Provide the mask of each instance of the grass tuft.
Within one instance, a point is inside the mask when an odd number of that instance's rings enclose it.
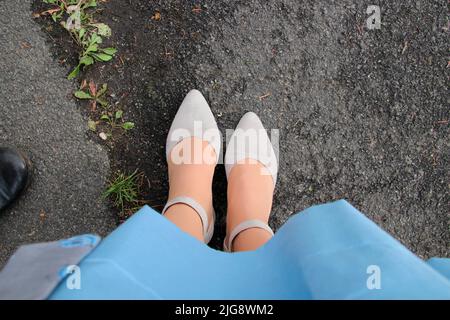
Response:
[[[114,204],[114,206],[124,212],[124,208],[131,206],[135,206],[138,202],[139,188],[139,180],[141,175],[136,171],[129,175],[120,172],[116,175],[115,179],[110,182],[108,187],[102,194],[103,198],[111,198]]]

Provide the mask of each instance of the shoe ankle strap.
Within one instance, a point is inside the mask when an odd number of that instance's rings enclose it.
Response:
[[[231,252],[232,248],[232,244],[237,235],[238,235],[242,232],[248,229],[255,228],[257,228],[262,229],[268,231],[273,237],[274,233],[273,230],[265,223],[259,220],[253,219],[255,220],[248,220],[241,223],[234,228],[231,233],[230,236],[225,238],[224,243],[224,250],[228,252]]]
[[[203,235],[206,236],[208,231],[208,216],[204,208],[196,201],[192,198],[185,196],[180,196],[172,199],[167,202],[162,212],[162,215],[166,214],[165,213],[172,205],[180,203],[184,204],[192,208],[199,216],[202,222],[203,230]]]

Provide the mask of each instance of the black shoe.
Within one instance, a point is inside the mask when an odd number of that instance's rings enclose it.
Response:
[[[0,211],[13,202],[26,187],[29,180],[30,162],[20,153],[16,150],[9,148],[0,148]]]

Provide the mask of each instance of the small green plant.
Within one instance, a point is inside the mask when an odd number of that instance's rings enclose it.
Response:
[[[138,202],[139,187],[138,187],[141,174],[140,175],[136,169],[132,174],[128,175],[118,172],[115,178],[110,182],[108,187],[103,193],[103,198],[111,198],[114,204],[114,206],[123,212],[128,207],[134,207]]]
[[[78,65],[72,71],[68,76],[68,79],[72,79],[76,77],[79,73],[80,69],[88,66],[94,64],[95,61],[105,62],[110,61],[115,54],[117,50],[111,47],[107,48],[100,48],[99,45],[103,41],[101,36],[106,36],[107,32],[104,30],[109,30],[108,32],[110,35],[110,30],[108,26],[103,24],[91,24],[86,26],[78,31],[78,38],[82,48],[83,48],[82,52],[80,53],[80,57]],[[88,27],[96,26],[95,27],[97,31],[89,30]]]
[[[106,83],[103,84],[99,90],[96,84],[91,80],[88,86],[85,80],[81,84],[79,91],[78,89],[73,95],[79,99],[87,100],[91,100],[91,109],[94,110],[96,109],[97,103],[106,108],[108,106],[108,102],[106,99],[106,92],[108,87]]]
[[[109,26],[103,23],[99,23],[95,21],[92,13],[88,9],[97,8],[97,0],[44,0],[42,2],[56,6],[34,16],[39,16],[49,14],[55,22],[59,22],[71,35],[74,40],[81,49],[79,56],[79,60],[78,65],[68,74],[68,79],[73,79],[79,74],[81,69],[91,65],[97,61],[104,62],[110,61],[118,50],[112,47],[101,48],[104,37],[108,38],[111,34],[111,30]],[[69,18],[65,21],[61,21],[65,16]]]
[[[134,128],[134,122],[124,122],[123,117],[123,110],[110,110],[111,108],[107,100],[106,95],[108,88],[106,83],[99,88],[97,86],[92,80],[88,84],[86,80],[83,80],[79,89],[74,94],[75,97],[82,100],[89,100],[91,105],[91,111],[94,112],[98,104],[103,107],[99,121],[89,120],[88,122],[88,126],[91,131],[97,131],[97,123],[102,122],[108,124],[110,128],[108,133],[102,132],[100,137],[104,140],[112,136],[113,130],[119,128],[123,129],[124,131],[128,131]]]
[[[114,115],[103,114],[100,119],[101,120],[106,121],[110,125],[112,129],[120,127],[121,128],[126,131],[130,130],[134,128],[134,123],[132,122],[124,122],[120,124],[121,123],[117,123],[122,120],[123,115],[123,111],[121,110],[117,110],[114,114]]]

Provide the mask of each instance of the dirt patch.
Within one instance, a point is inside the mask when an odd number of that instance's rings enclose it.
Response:
[[[164,206],[168,188],[164,151],[166,135],[172,119],[185,94],[193,87],[205,93],[221,129],[233,128],[245,111],[254,111],[260,115],[266,127],[280,130],[280,173],[273,210],[272,224],[276,229],[292,214],[313,204],[345,198],[422,257],[449,255],[449,173],[448,78],[448,26],[446,1],[406,3],[399,1],[378,1],[382,11],[382,30],[367,30],[365,25],[367,1],[298,1],[286,0],[273,2],[259,1],[133,1],[106,1],[98,18],[112,27],[111,44],[118,49],[118,56],[112,63],[96,65],[82,76],[100,83],[107,82],[115,96],[110,98],[125,111],[125,117],[136,123],[136,128],[125,135],[117,135],[109,147],[113,170],[132,172],[136,169],[142,170],[147,178],[143,193],[150,205],[159,211]],[[224,168],[221,164],[217,169],[214,187],[216,208],[219,215],[217,232],[212,247],[219,247],[223,236],[226,207],[226,183]],[[68,38],[50,33],[56,44],[55,55],[73,67],[74,60]]]

